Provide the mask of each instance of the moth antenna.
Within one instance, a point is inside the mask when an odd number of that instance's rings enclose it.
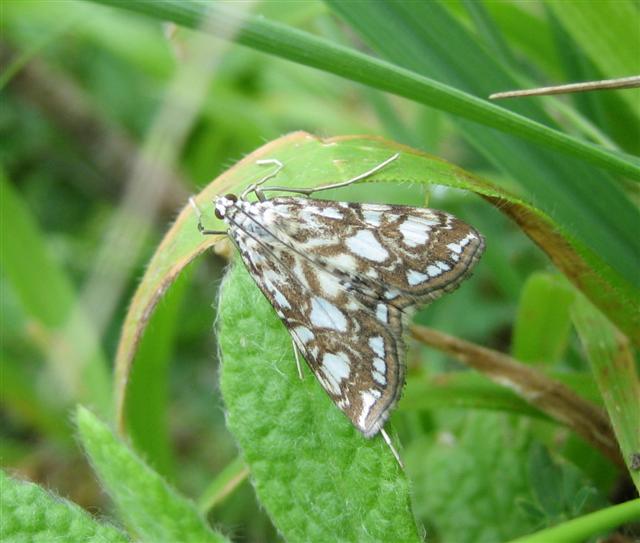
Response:
[[[359,181],[367,178],[375,174],[397,159],[400,155],[400,153],[395,153],[395,154],[386,159],[372,168],[356,176],[345,181],[324,185],[319,187],[303,188],[273,187],[265,187],[259,190],[264,191],[284,191],[294,193],[303,194],[308,196],[314,193],[327,190],[345,187]]]
[[[275,165],[276,169],[272,172],[246,188],[241,195],[241,199],[245,199],[247,195],[254,191],[259,200],[263,201],[264,197],[260,188],[264,183],[278,175],[280,171],[284,168],[284,164],[280,160],[273,158],[269,159],[262,159],[256,160],[256,164],[261,165]]]

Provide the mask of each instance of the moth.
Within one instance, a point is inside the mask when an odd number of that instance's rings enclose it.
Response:
[[[398,158],[397,154],[362,174],[342,182],[308,189],[265,186],[284,166],[277,160],[265,160],[258,163],[277,165],[275,171],[245,189],[239,197],[232,194],[217,197],[213,202],[216,216],[227,224],[227,231],[205,230],[196,203],[191,200],[198,216],[198,228],[202,234],[227,234],[237,248],[248,271],[291,335],[298,372],[302,376],[299,359],[300,352],[326,393],[365,437],[371,437],[380,432],[400,463],[400,459],[383,427],[402,391],[405,379],[403,332],[406,322],[414,310],[455,289],[471,272],[484,250],[484,237],[471,226],[443,211],[398,205],[365,204],[307,198],[313,193],[346,186],[372,176]],[[290,192],[302,196],[279,196],[267,200],[266,191]],[[251,194],[255,195],[256,201],[246,199]]]

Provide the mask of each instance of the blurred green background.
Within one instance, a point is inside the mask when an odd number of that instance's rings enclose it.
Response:
[[[99,515],[110,515],[110,508],[76,442],[70,412],[77,402],[89,406],[107,421],[113,417],[111,371],[121,327],[132,294],[164,232],[190,196],[246,154],[289,131],[304,130],[317,135],[377,134],[431,153],[534,201],[535,175],[524,160],[521,167],[534,179],[529,185],[489,158],[450,114],[236,44],[130,12],[83,2],[2,2],[0,143],[2,154],[1,354],[2,358],[0,455],[4,469],[50,488]],[[405,449],[417,517],[436,541],[496,541],[532,531],[634,495],[627,481],[600,454],[565,429],[548,422],[471,405],[457,408],[446,403],[439,410],[400,409],[394,419]],[[577,374],[584,392],[597,396],[567,310],[573,295],[545,256],[514,224],[474,194],[436,187],[428,194],[414,186],[351,187],[340,198],[421,205],[444,209],[474,225],[487,238],[487,251],[472,280],[417,315],[417,322],[512,355],[546,370]],[[153,400],[135,423],[148,429],[138,448],[154,467],[186,495],[197,498],[238,453],[227,430],[217,383],[216,296],[226,262],[211,252],[194,263],[161,302],[145,336],[131,385]],[[461,1],[436,6],[524,86],[608,77],[594,58],[607,49],[589,51],[562,9],[536,2],[473,3]],[[562,130],[635,155],[640,148],[636,106],[621,91],[538,100]],[[273,2],[232,5],[369,53],[377,40],[348,24],[349,14],[329,2]],[[212,519],[240,541],[277,541],[279,537],[246,481],[213,510]],[[411,376],[458,370],[460,366],[438,352],[409,344],[408,361]],[[445,77],[445,65],[438,78],[473,93],[468,80]],[[621,181],[629,201],[638,201],[637,184]],[[386,40],[403,42],[402,28],[390,27]],[[626,45],[640,53],[637,35]],[[491,73],[482,84],[491,89]]]

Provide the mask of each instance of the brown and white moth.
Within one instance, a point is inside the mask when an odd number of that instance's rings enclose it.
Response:
[[[297,363],[299,350],[325,391],[364,436],[371,437],[380,432],[391,447],[383,427],[403,388],[405,371],[403,337],[404,323],[412,311],[455,289],[470,273],[484,250],[484,238],[473,228],[448,213],[436,210],[397,205],[364,204],[289,197],[265,198],[265,191],[287,191],[307,195],[323,190],[345,186],[371,176],[399,156],[394,155],[374,168],[354,178],[340,183],[307,189],[263,186],[283,167],[278,161],[261,161],[279,166],[275,172],[247,188],[239,198],[232,194],[217,197],[214,202],[216,216],[228,225],[226,233],[237,247],[247,269],[290,333]],[[222,232],[205,230],[199,221],[199,230],[205,234]],[[258,201],[246,200],[252,192]]]

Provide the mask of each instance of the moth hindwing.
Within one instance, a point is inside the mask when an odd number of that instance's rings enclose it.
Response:
[[[316,377],[333,401],[365,436],[371,437],[381,430],[403,389],[405,367],[403,359],[403,319],[413,310],[456,288],[470,272],[484,250],[484,240],[476,230],[446,212],[405,206],[349,203],[294,197],[281,197],[253,202],[227,195],[215,199],[216,214],[228,224],[228,234],[238,248],[244,263],[260,289],[271,303]]]

